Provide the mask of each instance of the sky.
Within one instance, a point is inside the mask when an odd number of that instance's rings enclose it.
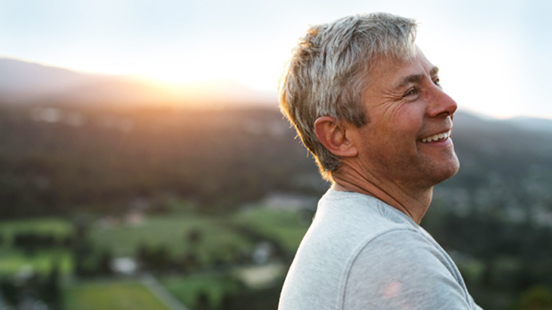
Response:
[[[523,115],[552,118],[552,92],[548,91],[549,74],[552,70],[552,1],[510,1],[460,0],[444,1],[422,0],[344,0],[338,1],[316,0],[281,0],[275,1],[227,0],[0,0],[0,57],[8,57],[85,72],[144,76],[161,81],[179,84],[218,80],[231,80],[255,90],[275,91],[278,79],[294,45],[310,24],[326,23],[348,15],[383,11],[416,19],[419,23],[417,43],[431,62],[440,68],[440,79],[444,88],[458,103],[461,109],[499,118],[505,118]]]

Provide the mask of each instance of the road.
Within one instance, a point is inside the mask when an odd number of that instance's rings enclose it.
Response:
[[[150,274],[145,274],[141,280],[144,285],[159,299],[171,310],[192,310],[185,306],[178,300],[167,291],[159,282],[155,277]]]

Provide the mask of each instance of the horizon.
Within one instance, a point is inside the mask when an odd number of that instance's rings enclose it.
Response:
[[[122,76],[154,81],[171,87],[212,83],[216,81],[232,81],[254,91],[275,93],[278,79],[296,41],[307,30],[307,25],[329,22],[341,17],[357,13],[383,11],[416,19],[419,23],[417,43],[432,63],[441,68],[440,77],[446,92],[458,102],[461,110],[474,112],[500,119],[524,116],[552,119],[552,95],[547,90],[547,68],[552,68],[552,62],[547,56],[552,37],[546,30],[551,21],[546,18],[546,12],[552,12],[552,4],[511,1],[471,2],[453,1],[444,5],[438,1],[428,0],[415,4],[400,0],[383,3],[352,0],[337,4],[327,2],[313,10],[309,1],[302,1],[292,4],[259,3],[245,0],[228,4],[220,0],[179,2],[164,0],[152,5],[144,1],[131,0],[119,3],[86,0],[75,3],[65,0],[56,1],[29,7],[23,2],[0,2],[0,42],[4,48],[0,52],[2,57],[70,70],[78,73]],[[286,10],[290,6],[296,10]]]
[[[235,80],[229,79],[194,81],[179,83],[174,83],[166,82],[145,76],[126,74],[110,74],[80,71],[72,68],[59,67],[54,65],[20,59],[13,57],[2,57],[0,59],[5,59],[32,64],[48,68],[61,69],[77,74],[110,77],[127,79],[144,83],[157,88],[164,92],[176,94],[176,97],[188,98],[193,97],[197,98],[201,103],[209,100],[217,102],[216,108],[227,107],[258,107],[263,108],[270,107],[274,103],[273,109],[278,109],[277,90],[269,91],[257,90]],[[506,120],[524,118],[529,118],[547,120],[552,120],[552,116],[547,117],[542,115],[519,114],[508,116],[496,116],[468,108],[460,105],[458,111],[476,116],[484,120]],[[241,91],[237,96],[229,100],[228,105],[220,106],[223,100],[219,98],[229,93],[222,91],[220,96],[216,96],[212,97],[213,90],[221,90],[221,88],[228,88],[228,86],[237,86]],[[239,99],[248,98],[244,104],[239,104]],[[260,103],[253,103],[258,100]],[[194,107],[192,106],[182,106],[185,107]]]

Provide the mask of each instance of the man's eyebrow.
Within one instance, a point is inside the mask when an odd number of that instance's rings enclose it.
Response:
[[[414,74],[407,76],[400,80],[399,84],[398,82],[395,88],[397,89],[402,88],[408,84],[418,82],[422,80],[424,76],[424,74]],[[434,76],[435,75],[439,72],[439,68],[435,66],[430,70],[430,76]]]

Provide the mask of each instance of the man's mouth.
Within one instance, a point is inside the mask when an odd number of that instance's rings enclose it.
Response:
[[[449,131],[442,133],[437,134],[432,136],[422,138],[421,141],[423,143],[430,143],[435,141],[444,140],[448,139],[450,137],[452,130],[449,130]]]

